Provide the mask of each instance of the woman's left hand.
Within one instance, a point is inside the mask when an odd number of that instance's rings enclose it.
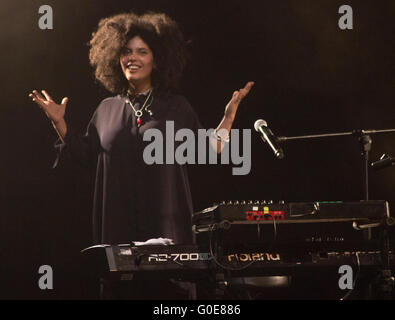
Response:
[[[254,82],[248,82],[245,86],[245,87],[239,90],[234,92],[231,99],[225,108],[225,117],[228,118],[234,119],[235,116],[240,103],[249,92],[252,87],[254,84]]]

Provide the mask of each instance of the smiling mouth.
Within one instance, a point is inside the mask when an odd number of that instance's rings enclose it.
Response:
[[[129,65],[125,68],[130,71],[136,71],[140,69],[141,67],[137,65]]]

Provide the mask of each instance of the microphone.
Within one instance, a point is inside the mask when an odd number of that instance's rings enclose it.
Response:
[[[267,126],[267,122],[265,120],[259,119],[254,123],[254,127],[256,131],[261,133],[261,137],[264,142],[267,142],[273,151],[277,159],[283,159],[284,157],[284,153],[280,146],[279,147],[279,142],[277,138],[273,133]]]
[[[395,158],[393,158],[385,154],[383,154],[379,160],[375,162],[371,163],[371,167],[377,170],[378,170],[394,165],[395,161]]]

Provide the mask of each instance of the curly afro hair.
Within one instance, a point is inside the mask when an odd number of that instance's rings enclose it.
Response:
[[[186,63],[186,44],[182,34],[178,27],[177,23],[164,13],[158,13],[150,12],[140,15],[132,13],[123,13],[102,19],[99,23],[97,31],[93,33],[89,45],[90,46],[89,57],[90,63],[94,69],[94,73],[97,80],[109,91],[116,94],[125,94],[130,87],[122,71],[120,64],[120,55],[127,42],[135,36],[139,36],[152,50],[156,67],[152,70],[151,78],[152,84],[157,92],[167,92],[177,89],[182,73]]]

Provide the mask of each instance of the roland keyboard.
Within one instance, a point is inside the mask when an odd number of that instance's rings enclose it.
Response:
[[[136,277],[140,278],[159,279],[170,278],[181,280],[197,281],[203,279],[208,279],[219,272],[225,272],[232,277],[243,276],[241,277],[268,275],[280,275],[293,274],[300,271],[323,268],[336,268],[345,264],[362,268],[373,268],[382,266],[382,256],[380,251],[360,252],[356,251],[334,252],[296,252],[292,253],[270,252],[256,248],[252,250],[242,249],[231,250],[218,257],[212,248],[203,248],[195,245],[183,246],[179,245],[159,246],[143,246],[137,247],[127,244],[123,245],[99,245],[87,248],[82,251],[89,264],[96,268],[96,272],[114,279],[131,280]],[[391,261],[393,261],[393,256],[391,252]]]

